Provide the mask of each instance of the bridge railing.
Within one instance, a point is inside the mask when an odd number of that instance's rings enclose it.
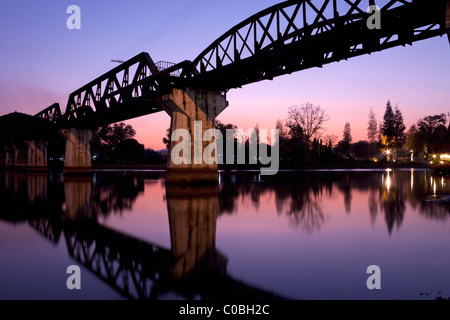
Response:
[[[170,75],[175,77],[179,77],[181,76],[181,72],[182,70],[178,68],[174,68],[176,65],[176,63],[169,62],[165,61],[160,61],[155,64],[155,65],[159,72],[174,70],[170,72]]]

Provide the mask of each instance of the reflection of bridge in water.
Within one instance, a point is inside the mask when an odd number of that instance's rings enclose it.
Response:
[[[170,226],[171,250],[141,240],[104,226],[98,223],[95,205],[91,205],[92,198],[96,193],[92,191],[92,179],[80,178],[64,179],[65,198],[51,193],[63,188],[56,188],[49,182],[59,176],[48,176],[44,174],[6,174],[3,195],[10,198],[10,210],[2,211],[1,219],[16,222],[27,220],[32,227],[53,243],[59,243],[63,234],[69,255],[115,290],[128,299],[159,299],[172,294],[189,299],[197,298],[206,299],[276,299],[281,298],[274,294],[231,278],[226,272],[227,258],[215,248],[216,222],[218,207],[218,186],[185,188],[166,186],[167,206]]]
[[[367,212],[372,223],[377,215],[382,215],[389,234],[396,228],[400,228],[408,205],[428,219],[447,221],[450,217],[450,207],[445,203],[426,200],[434,194],[450,194],[450,183],[447,177],[432,176],[430,171],[409,170],[375,172],[293,172],[259,181],[256,173],[221,174],[221,186],[183,188],[167,185],[165,189],[171,245],[169,249],[133,237],[99,224],[99,217],[132,208],[136,198],[144,192],[144,184],[156,183],[161,176],[154,173],[96,173],[93,178],[63,178],[62,174],[11,172],[0,173],[0,200],[2,204],[0,219],[11,222],[26,221],[47,239],[56,244],[63,238],[66,242],[69,255],[126,298],[155,299],[174,295],[186,298],[220,299],[229,297],[250,299],[277,298],[273,294],[233,279],[227,273],[227,258],[215,248],[217,215],[239,213],[239,203],[251,201],[252,206],[257,207],[265,195],[273,195],[277,213],[284,216],[295,227],[306,233],[317,231],[326,223],[323,196],[330,197],[340,196],[344,202],[344,207],[349,215],[352,211],[352,198],[359,193],[366,193],[368,204]]]

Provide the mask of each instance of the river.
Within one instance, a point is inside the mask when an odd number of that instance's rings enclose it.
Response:
[[[429,170],[412,169],[378,170],[343,170],[281,171],[275,176],[261,176],[258,171],[220,172],[219,185],[196,187],[165,186],[164,171],[95,171],[91,177],[65,177],[60,173],[0,172],[0,299],[172,299],[277,298],[294,300],[303,299],[434,299],[439,296],[450,297],[450,178],[432,174]],[[67,286],[67,268],[72,265],[80,266],[81,290],[69,290]],[[367,269],[373,265],[379,266],[378,280],[381,289],[369,289],[366,282],[371,275]]]

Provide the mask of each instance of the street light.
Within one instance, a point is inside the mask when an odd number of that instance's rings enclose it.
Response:
[[[387,159],[389,162],[389,156],[391,152],[389,149],[386,151],[387,155]]]

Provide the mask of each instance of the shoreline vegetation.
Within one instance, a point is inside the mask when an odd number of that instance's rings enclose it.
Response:
[[[398,106],[393,107],[388,100],[382,121],[378,122],[372,109],[370,110],[367,131],[367,140],[353,141],[349,121],[345,124],[342,139],[332,135],[325,135],[325,123],[331,118],[321,106],[309,103],[290,107],[286,119],[278,119],[275,126],[279,134],[277,142],[273,145],[268,141],[260,138],[260,130],[257,123],[252,132],[256,136],[257,150],[256,159],[260,159],[260,147],[269,147],[272,156],[272,148],[276,148],[279,155],[278,170],[339,169],[422,168],[432,169],[439,173],[450,174],[450,161],[442,161],[441,154],[449,153],[445,148],[435,149],[439,145],[445,145],[445,137],[450,136],[446,126],[447,116],[443,114],[428,116],[418,120],[407,132],[403,119],[403,115]],[[172,137],[170,128],[166,130],[166,134],[162,140],[167,148],[160,150],[145,149],[144,145],[134,139],[136,132],[130,125],[120,123],[97,129],[91,143],[92,161],[93,169],[146,169],[165,170]],[[227,139],[226,143],[233,143],[235,151],[238,147],[244,147],[246,164],[219,164],[219,170],[258,170],[269,167],[260,163],[252,164],[250,157],[250,138],[242,140],[236,125],[216,120],[215,127]],[[228,137],[228,131],[234,131],[236,136]],[[226,149],[220,152],[225,160]],[[60,155],[53,158],[58,159]]]

